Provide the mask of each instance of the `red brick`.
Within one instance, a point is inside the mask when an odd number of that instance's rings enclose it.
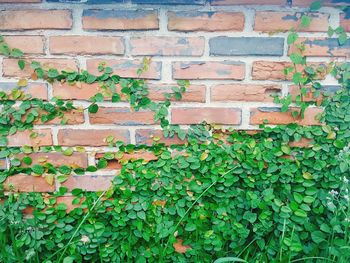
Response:
[[[124,45],[123,38],[119,37],[101,36],[84,36],[70,35],[68,36],[53,36],[49,38],[50,48],[50,53],[53,54],[83,54],[81,55],[90,54],[101,55],[105,54],[116,55],[120,55],[124,54]]]
[[[4,59],[3,62],[3,75],[6,77],[29,77],[33,74],[34,70],[30,68],[30,64],[32,60],[39,62],[40,62],[43,68],[46,69],[52,68],[60,70],[78,70],[77,64],[75,60],[71,59],[46,58],[41,58],[39,59],[32,59],[26,60],[26,65],[24,69],[25,70],[21,70],[18,65],[18,60],[16,59]]]
[[[287,12],[262,11],[256,13],[254,28],[255,31],[272,32],[287,31],[293,28],[298,31],[319,32],[324,32],[328,30],[328,22],[329,14],[316,13],[314,14],[310,24],[308,27],[300,27],[300,19],[303,14],[300,12],[295,13]]]
[[[350,20],[349,16],[348,18],[346,18],[346,14],[341,14],[340,17],[340,24],[344,29],[345,31],[350,32]]]
[[[0,159],[0,170],[3,170],[7,168],[7,164],[6,159]]]
[[[145,30],[158,29],[159,27],[158,15],[157,11],[151,10],[84,10],[82,21],[84,30]]]
[[[133,55],[172,56],[200,56],[204,54],[204,49],[205,41],[203,37],[155,37],[151,37],[144,36],[142,37],[134,37],[130,39],[130,44],[131,54]]]
[[[308,148],[313,146],[314,141],[311,139],[306,138],[302,138],[298,141],[293,141],[289,142],[288,146],[289,145],[291,147],[304,148]]]
[[[29,10],[7,10],[1,11],[0,16],[0,24],[2,30],[23,30],[46,29],[70,29],[72,26],[72,20],[71,11],[67,10],[50,10],[38,9],[34,10],[27,9]]]
[[[220,84],[212,87],[211,90],[211,101],[254,101],[271,102],[273,101],[272,94],[278,94],[281,90],[281,85],[269,85],[247,84]]]
[[[84,175],[82,176],[71,176],[64,182],[61,185],[68,188],[68,191],[71,191],[76,188],[81,189],[88,191],[103,191],[108,189],[111,185],[111,183],[114,177],[112,176],[108,176]]]
[[[33,146],[49,146],[53,144],[51,133],[51,129],[42,129],[38,130],[35,130],[31,131],[27,130],[23,131],[18,131],[14,134],[7,137],[8,139],[8,146],[11,147],[20,147],[24,145]],[[38,135],[35,137],[31,138],[30,136],[32,133]]]
[[[11,93],[12,90],[17,89],[22,90],[24,95],[31,95],[32,98],[36,98],[46,100],[48,99],[48,94],[47,85],[42,83],[30,83],[25,87],[18,87],[16,82],[0,82],[0,91],[2,91],[11,96],[9,97],[12,98]]]
[[[68,100],[75,100],[73,99],[82,100],[88,100],[97,93],[101,91],[100,84],[98,83],[86,84],[88,83],[78,83],[70,84],[68,83],[54,82],[52,87],[53,91],[53,96],[61,99]]]
[[[130,161],[141,160],[141,159],[148,162],[151,161],[159,159],[155,156],[153,152],[145,151],[146,150],[142,150],[137,152],[131,153],[124,153],[121,158],[117,159],[117,158],[112,160],[108,160],[108,164],[107,169],[111,169],[115,170],[116,169],[121,169],[122,165],[120,162],[121,161]],[[94,156],[97,160],[101,159],[104,155],[104,153],[98,153]]]
[[[310,89],[308,89],[306,95],[303,95],[303,101],[306,102],[316,101],[319,103],[321,102],[323,97],[322,94],[316,98],[313,97],[313,94]],[[300,91],[300,87],[295,85],[290,85],[289,88],[289,94],[293,95],[292,96],[292,100],[295,101],[296,101],[296,97],[299,95],[301,95]]]
[[[252,78],[254,80],[289,80],[291,79],[293,74],[292,73],[287,76],[286,77],[283,71],[286,67],[290,67],[293,66],[291,62],[286,62],[264,61],[255,61],[254,63],[253,61]],[[316,69],[316,68],[320,67],[325,70],[324,71],[323,73],[319,72],[318,78],[324,78],[324,77],[326,73],[325,69],[327,68],[326,64],[319,62],[314,62],[307,65],[310,66]],[[304,67],[305,66],[299,65],[297,65],[297,68],[298,72],[302,71]]]
[[[100,107],[97,113],[89,114],[90,122],[92,124],[108,124],[131,125],[140,125],[153,124],[155,123],[154,118],[154,113],[151,111],[132,111],[128,108],[124,107],[123,108],[119,107],[114,108],[110,107]]]
[[[164,137],[163,132],[162,130],[146,129],[137,129],[135,133],[136,144],[142,144],[151,145],[156,142],[160,143],[164,143],[166,145],[181,144],[183,144],[187,141],[179,139],[176,135],[170,138],[171,137]]]
[[[243,80],[245,76],[245,67],[244,63],[240,62],[228,61],[217,62],[213,61],[203,61],[199,62],[173,62],[173,78],[176,79],[226,79]]]
[[[111,129],[103,130],[99,130],[77,129],[63,129],[58,131],[58,144],[64,146],[106,146],[109,144],[105,140],[105,138],[111,135],[118,141],[122,141],[128,144],[129,140],[129,132],[126,130],[115,130]]]
[[[72,204],[72,201],[77,197],[73,196],[60,196],[58,197],[54,197],[56,198],[56,202],[55,207],[57,207],[57,205],[62,203],[66,205],[67,206],[67,210],[65,211],[69,212],[73,210],[78,207],[80,207],[80,204]],[[82,199],[84,199],[83,197]]]
[[[281,112],[279,108],[273,108],[263,107],[251,109],[251,113],[250,124],[256,125],[259,124],[263,124],[265,119],[270,124],[274,125],[281,124],[297,123],[300,125],[320,125],[319,121],[315,119],[321,112],[322,114],[322,109],[318,108],[307,108],[305,112],[305,116],[304,120],[299,117],[295,119],[292,115],[292,111],[299,109],[292,109],[287,112]]]
[[[217,107],[215,108],[211,108],[205,107],[207,108],[176,108],[172,109],[171,115],[172,123],[175,124],[197,124],[205,121],[208,123],[223,124],[232,125],[236,125],[241,123],[241,110],[236,108],[221,108]]]
[[[174,99],[172,99],[172,101],[183,102],[205,102],[206,93],[206,89],[205,85],[191,85],[187,87],[186,92],[182,95],[182,99],[178,101]],[[172,88],[173,87],[178,87],[178,85],[176,84],[148,84],[149,90],[149,98],[154,101],[161,101],[165,100],[164,93],[173,93]]]
[[[13,191],[24,192],[51,192],[55,191],[55,186],[47,183],[44,177],[38,176],[27,175],[21,174],[10,176],[5,180],[4,185],[5,192],[13,189]]]
[[[52,125],[61,125],[61,123],[63,120],[65,124],[73,125],[74,124],[80,124],[84,123],[84,116],[82,111],[74,110],[72,110],[72,111],[64,113],[64,114],[63,118],[56,117],[54,119],[44,123],[41,120],[41,114],[47,114],[47,112],[39,112],[39,119],[34,123],[39,125],[41,125],[39,124]]]
[[[4,36],[4,41],[8,44],[10,48],[17,48],[27,54],[43,54],[44,52],[44,38],[41,36]]]
[[[212,0],[211,3],[211,5],[258,5],[281,5],[285,6],[286,5],[286,1],[284,0],[259,0],[258,2],[255,0]]]
[[[338,39],[334,38],[325,38],[321,37],[317,38],[300,38],[294,43],[298,45],[302,44],[306,48],[302,52],[303,55],[311,57],[323,56],[330,57],[350,57],[350,52],[349,45],[339,45]],[[295,52],[300,53],[297,46],[293,45],[289,49],[289,54]]]
[[[84,167],[84,168],[88,166],[87,153],[83,153],[75,152],[72,155],[68,156],[62,154],[64,153],[56,152],[51,152],[47,153],[43,152],[35,152],[37,153],[32,153],[27,155],[23,154],[16,155],[16,158],[22,159],[24,156],[28,156],[32,159],[32,163],[31,165],[37,164],[50,163],[55,166],[58,166],[67,165],[75,167],[76,166],[80,167]],[[27,166],[24,163],[23,166]]]
[[[156,79],[160,79],[161,69],[161,62],[157,62],[151,61],[148,69],[138,77],[137,70],[140,68],[142,68],[143,62],[142,60],[138,60],[118,59],[120,60],[112,59],[108,59],[104,60],[98,59],[88,59],[87,62],[87,69],[90,73],[98,75],[99,73],[97,69],[100,63],[104,63],[109,67],[113,68],[113,73],[125,78],[135,78]]]
[[[187,32],[192,31],[205,31],[209,32],[226,31],[242,31],[244,28],[245,18],[243,13],[239,12],[203,12],[192,11],[188,12],[168,12],[168,30],[175,31],[183,31]]]

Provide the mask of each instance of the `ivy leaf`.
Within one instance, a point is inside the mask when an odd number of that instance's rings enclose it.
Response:
[[[304,14],[301,18],[301,23],[302,27],[307,27],[309,26],[311,22],[311,18],[309,16],[305,15]]]
[[[112,101],[113,103],[121,101],[120,100],[120,95],[117,93],[113,93],[112,97]]]
[[[324,241],[325,241],[325,237],[326,237],[324,233],[320,231],[316,230],[318,231],[312,231],[311,236],[312,240],[316,243],[318,244]]]
[[[40,175],[42,175],[44,173],[45,169],[42,165],[36,164],[32,166],[32,170],[35,174]]]
[[[319,10],[322,6],[321,1],[317,1],[313,2],[310,6],[310,11],[315,11]]]
[[[294,43],[295,43],[295,42],[298,38],[298,34],[294,32],[293,32],[289,34],[287,38],[287,44],[290,45]]]
[[[15,58],[17,58],[23,56],[23,52],[20,50],[16,48],[13,48],[10,53],[10,57],[11,56]]]
[[[97,112],[99,108],[97,104],[91,104],[88,108],[88,112],[91,113],[96,113]]]
[[[25,61],[23,60],[18,60],[18,65],[21,70],[23,70],[25,67]]]
[[[338,39],[339,45],[344,45],[347,41],[348,40],[347,35],[345,32],[341,32],[343,33],[339,34]]]
[[[74,262],[74,258],[69,256],[67,258],[66,256],[63,260],[63,263],[73,263]]]

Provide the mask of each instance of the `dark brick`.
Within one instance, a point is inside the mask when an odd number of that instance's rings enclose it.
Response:
[[[253,37],[226,37],[222,36],[210,39],[209,43],[210,47],[210,55],[218,56],[223,55],[245,55],[268,56],[283,56],[284,39],[282,38]]]

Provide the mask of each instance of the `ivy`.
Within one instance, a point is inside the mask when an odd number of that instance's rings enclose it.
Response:
[[[99,83],[101,90],[91,98],[87,109],[79,109],[72,102],[55,98],[49,102],[34,98],[22,91],[28,81],[22,78],[11,93],[1,92],[0,135],[1,150],[0,157],[10,159],[11,167],[0,172],[0,262],[206,262],[317,262],[321,260],[335,262],[350,262],[349,239],[350,109],[350,65],[346,63],[332,63],[325,68],[309,66],[303,52],[306,47],[301,43],[290,57],[293,66],[283,70],[300,89],[295,101],[290,94],[284,97],[275,97],[275,102],[281,103],[284,113],[294,107],[301,109],[292,113],[295,119],[303,118],[307,107],[322,106],[325,112],[320,116],[321,126],[279,125],[272,127],[265,124],[254,134],[224,128],[209,124],[193,125],[186,131],[169,123],[167,119],[172,100],[180,100],[190,82],[181,80],[161,102],[150,101],[147,85],[143,79],[121,78],[102,63],[98,68],[100,75],[96,76],[86,71],[77,72],[43,68],[36,60],[29,63],[21,59],[17,63],[21,70],[28,66],[35,71],[31,78],[51,82],[60,81],[75,85]],[[166,137],[178,136],[185,144],[167,146],[155,140],[153,146],[125,144],[108,135],[106,141],[111,147],[96,164],[85,168],[65,164],[56,166],[45,160],[35,163],[29,155],[36,152],[59,152],[66,156],[85,151],[83,147],[7,147],[7,137],[19,131],[32,130],[35,123],[46,123],[57,118],[66,123],[65,114],[74,110],[86,110],[92,114],[98,112],[100,103],[108,99],[115,103],[126,98],[134,110],[148,109],[154,111],[155,121],[159,121]],[[71,176],[80,176],[106,168],[109,162],[117,159],[122,165],[119,175],[114,177],[110,188],[102,192],[90,192],[75,188],[68,195],[68,189],[63,187],[53,193],[20,193],[3,187],[6,179],[18,174],[44,177],[47,183],[64,182]],[[331,94],[321,93],[323,87],[318,75],[329,73],[338,81],[340,88]],[[0,52],[6,56],[22,58],[22,52],[9,47],[0,36]],[[139,159],[123,159],[123,155],[150,151],[156,158],[150,161]],[[344,29],[329,29],[329,35],[338,34],[340,44],[344,43]],[[286,39],[289,45],[295,45],[299,35],[293,30]],[[308,26],[312,19],[305,13],[301,19],[302,26]],[[145,59],[138,75],[148,70],[149,60]],[[311,11],[319,10],[320,4],[316,2],[311,5]],[[67,204],[60,201],[62,197],[71,199]],[[308,145],[301,147],[296,144],[305,141]],[[313,100],[305,100],[311,92]],[[24,216],[29,210],[31,216]]]

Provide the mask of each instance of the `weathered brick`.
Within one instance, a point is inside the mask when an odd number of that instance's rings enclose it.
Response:
[[[89,175],[86,175],[82,176],[71,176],[64,182],[61,185],[68,188],[68,191],[72,191],[74,189],[82,189],[88,191],[103,191],[108,189],[111,185],[112,179],[113,181],[114,176],[103,176]]]
[[[84,100],[88,100],[97,93],[101,91],[100,84],[98,83],[86,84],[88,83],[81,83],[77,84],[77,83],[72,84],[66,83],[54,82],[52,87],[53,91],[53,96],[58,98],[67,100],[72,99]]]
[[[298,109],[294,108],[286,112],[281,112],[281,108],[271,107],[272,108],[266,107],[255,108],[251,109],[251,113],[250,124],[256,125],[259,124],[263,124],[266,119],[268,124],[276,125],[279,124],[284,124],[297,123],[300,125],[320,125],[319,121],[315,119],[318,115],[322,113],[323,110],[320,108],[306,108],[305,115],[304,119],[299,118],[294,118],[292,114],[293,111],[299,111]]]
[[[32,164],[31,165],[47,163],[48,162],[56,166],[68,165],[71,166],[87,167],[88,165],[87,157],[87,153],[74,152],[71,156],[67,156],[62,153],[58,152],[48,152],[50,153],[42,152],[37,152],[35,153],[31,153],[26,155],[24,154],[19,154],[15,157],[21,159],[25,156],[29,156],[32,160]],[[27,166],[28,165],[22,164],[23,166]]]
[[[272,85],[244,84],[220,84],[212,87],[211,90],[211,101],[252,101],[271,102],[273,101],[272,94],[278,94],[281,90],[281,85]]]
[[[291,62],[286,62],[266,61],[255,61],[254,63],[253,61],[252,76],[253,80],[289,80],[291,79],[293,74],[292,73],[286,76],[283,71],[286,67],[291,67],[293,66]],[[318,77],[319,78],[324,78],[326,71],[327,65],[323,63],[319,62],[314,62],[307,65],[310,66],[316,69],[317,68],[324,69],[324,72],[319,72]],[[298,72],[302,71],[304,67],[305,66],[299,65],[297,65],[297,68]]]
[[[240,55],[245,56],[249,55],[256,56],[282,56],[284,48],[284,38],[274,37],[231,37],[222,36],[218,37],[212,38],[209,41],[210,51],[210,55],[217,56],[231,56]]]
[[[159,28],[158,13],[154,10],[84,10],[83,15],[82,21],[84,30],[150,30]]]
[[[245,66],[243,62],[227,61],[218,62],[214,61],[197,61],[193,62],[173,62],[173,78],[176,79],[226,79],[243,80],[245,76]]]
[[[154,112],[150,111],[132,111],[128,108],[124,107],[123,108],[119,107],[100,107],[97,113],[91,114],[89,116],[91,124],[107,124],[130,125],[140,125],[153,124],[155,123],[154,119]]]
[[[161,62],[157,62],[153,61],[150,62],[149,69],[144,72],[138,77],[137,70],[142,67],[143,62],[142,60],[138,60],[118,59],[120,60],[112,59],[108,59],[104,60],[98,59],[91,59],[87,61],[87,69],[90,73],[98,75],[99,73],[97,69],[99,64],[103,62],[109,67],[113,68],[113,73],[126,78],[135,78],[156,79],[160,79],[161,69]]]
[[[297,45],[304,44],[305,50],[301,53],[306,56],[314,57],[316,56],[320,56],[350,57],[350,39],[344,45],[340,45],[337,38],[300,38],[294,43]],[[300,52],[295,45],[291,45],[289,49],[289,54],[296,52],[300,53]]]
[[[105,36],[84,36],[71,35],[67,36],[52,36],[49,38],[50,46],[50,54],[93,54],[98,55],[109,54],[120,55],[124,54],[124,47],[123,38],[119,37]]]
[[[241,110],[236,108],[219,108],[221,107],[211,108],[208,107],[204,108],[199,108],[190,107],[186,108],[173,108],[171,112],[171,122],[174,124],[198,124],[203,122],[219,124],[236,125],[241,123]]]
[[[313,146],[314,140],[302,137],[299,141],[292,141],[287,144],[291,147],[304,148],[308,148]]]
[[[51,129],[42,129],[38,130],[34,130],[32,131],[28,130],[22,131],[18,131],[14,134],[7,137],[8,139],[8,146],[11,147],[20,147],[24,145],[33,146],[49,146],[53,144],[51,133]],[[35,135],[36,136],[31,136],[31,134]]]
[[[43,123],[40,118],[41,114],[47,114],[47,112],[39,112],[39,119],[34,123],[36,124],[55,125],[61,125],[61,123],[62,121],[67,124],[71,125],[76,124],[80,124],[84,123],[84,116],[82,111],[75,110],[71,110],[73,111],[65,112],[63,118],[61,118],[57,117],[47,122]]]
[[[30,68],[30,64],[32,60],[36,61],[41,63],[42,67],[46,69],[53,68],[60,70],[74,70],[76,71],[78,69],[76,61],[72,59],[45,58],[42,58],[38,59],[28,59],[25,67],[24,70],[21,70],[18,65],[18,60],[16,59],[4,59],[3,62],[3,75],[6,77],[29,77],[33,74],[34,70]]]
[[[105,168],[115,170],[121,169],[122,166],[121,161],[129,161],[141,160],[141,159],[148,162],[150,161],[157,160],[158,158],[154,153],[149,151],[141,150],[142,151],[138,151],[131,153],[124,153],[120,158],[112,160],[108,160],[108,166]],[[101,159],[104,155],[104,153],[98,153],[95,155],[95,159],[97,160]]]
[[[183,31],[187,32],[192,31],[206,31],[210,32],[225,31],[242,31],[244,28],[245,18],[243,13],[239,12],[219,12],[211,11],[207,12],[191,11],[185,12],[168,12],[168,30],[175,31]]]
[[[204,54],[204,49],[205,41],[203,37],[162,37],[145,36],[141,37],[135,37],[131,38],[130,43],[131,55],[153,55],[162,56],[200,56]]]
[[[105,140],[105,138],[111,135],[118,141],[122,141],[129,144],[129,133],[127,130],[105,129],[101,130],[81,129],[61,129],[58,133],[58,144],[64,146],[106,146],[109,144]]]
[[[308,89],[306,95],[303,95],[303,101],[307,102],[314,101],[321,102],[323,98],[323,93],[326,93],[330,95],[333,94],[341,88],[340,86],[334,85],[323,85],[321,89],[319,91],[322,93],[317,98],[313,96],[313,92],[311,92],[311,89]],[[302,94],[300,92],[300,87],[295,85],[290,85],[289,88],[289,94],[293,95],[292,96],[292,100],[295,101],[297,96]]]
[[[28,83],[28,85],[24,87],[18,87],[16,82],[0,82],[0,91],[2,91],[9,95],[10,94],[12,90],[17,89],[23,91],[23,94],[27,95],[31,95],[32,98],[36,98],[46,100],[48,99],[48,95],[47,84],[41,83]]]
[[[160,5],[158,4],[175,5],[204,5],[206,1],[204,0],[131,0],[132,3],[141,4],[155,4]]]
[[[350,32],[350,16],[347,12],[346,14],[341,14],[340,17],[340,24],[344,29],[345,31]]]
[[[163,143],[166,145],[179,144],[184,144],[186,141],[179,139],[176,135],[170,138],[168,137],[164,137],[163,132],[162,130],[148,129],[136,129],[135,134],[136,144],[141,144],[152,145],[154,142]]]
[[[44,38],[41,36],[14,36],[10,35],[12,36],[4,36],[4,41],[8,44],[10,48],[17,48],[27,54],[43,54],[44,52]]]
[[[172,99],[172,101],[183,102],[205,102],[206,93],[206,89],[205,85],[193,85],[193,84],[188,87],[182,97],[179,101]],[[172,84],[148,84],[149,90],[149,98],[154,101],[163,101],[165,100],[164,93],[173,93],[172,88],[172,87],[176,87],[179,85],[175,84],[171,85]]]
[[[258,5],[281,5],[285,6],[286,4],[286,0],[259,0],[258,2],[255,0],[211,0],[211,5]]]
[[[71,11],[67,10],[49,10],[39,9],[33,10],[30,9],[26,10],[9,10],[1,11],[0,16],[0,20],[1,30],[24,30],[47,29],[70,29],[72,26],[72,20]]]
[[[272,32],[287,31],[293,28],[298,31],[317,32],[324,32],[328,30],[328,24],[329,14],[317,13],[313,13],[311,22],[308,27],[300,27],[300,19],[304,13],[298,12],[294,13],[286,12],[262,11],[264,12],[257,12],[256,14],[254,28],[255,31]]]
[[[4,187],[5,191],[14,190],[12,191],[25,192],[52,192],[55,190],[55,186],[47,183],[44,177],[33,176],[31,175],[18,174],[16,175],[10,176],[6,179],[4,183]]]

